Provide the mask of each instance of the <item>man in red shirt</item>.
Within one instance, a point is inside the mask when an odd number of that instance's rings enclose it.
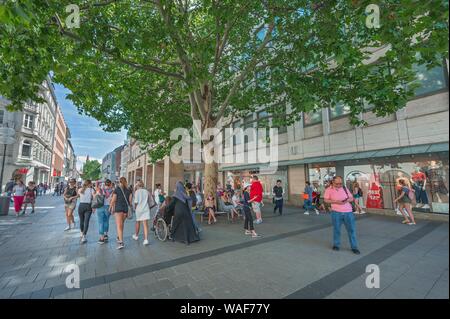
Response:
[[[261,224],[262,222],[262,216],[261,209],[263,197],[263,188],[261,183],[256,175],[255,174],[252,178],[252,182],[250,190],[250,201],[248,201],[252,203],[253,212],[254,211],[256,216],[256,220],[255,223],[257,224]]]

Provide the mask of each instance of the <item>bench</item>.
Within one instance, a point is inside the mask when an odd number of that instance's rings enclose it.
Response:
[[[203,223],[203,219],[206,217],[204,216],[205,214],[203,210],[201,211],[194,211],[194,213],[196,216],[200,215],[200,219],[201,223]],[[217,217],[217,215],[222,215],[226,214],[227,215],[227,219],[229,222],[230,218],[230,212],[218,211],[214,213]]]

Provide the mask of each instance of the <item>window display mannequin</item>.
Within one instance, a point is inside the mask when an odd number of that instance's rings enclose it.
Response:
[[[428,166],[426,171],[429,182],[431,188],[432,198],[432,202],[443,203],[444,201],[448,201],[448,190],[445,181],[446,179],[443,172],[442,166],[435,161],[431,161],[429,166]]]
[[[421,171],[420,167],[417,167],[413,173],[412,171],[411,178],[412,184],[415,191],[417,206],[416,204],[416,208],[430,209],[428,195],[426,191],[427,181],[427,177],[424,172]]]

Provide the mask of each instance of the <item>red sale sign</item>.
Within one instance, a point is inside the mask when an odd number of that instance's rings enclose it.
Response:
[[[372,184],[368,192],[367,199],[366,207],[368,208],[383,209],[383,207],[382,188],[378,185],[376,183],[372,183]]]

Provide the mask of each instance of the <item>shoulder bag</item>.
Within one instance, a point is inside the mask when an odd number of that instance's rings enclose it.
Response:
[[[128,199],[125,194],[122,188],[122,187],[119,186],[120,189],[122,193],[123,197],[124,197],[128,207],[127,217],[128,219],[132,219],[133,217],[133,208],[130,204]]]

